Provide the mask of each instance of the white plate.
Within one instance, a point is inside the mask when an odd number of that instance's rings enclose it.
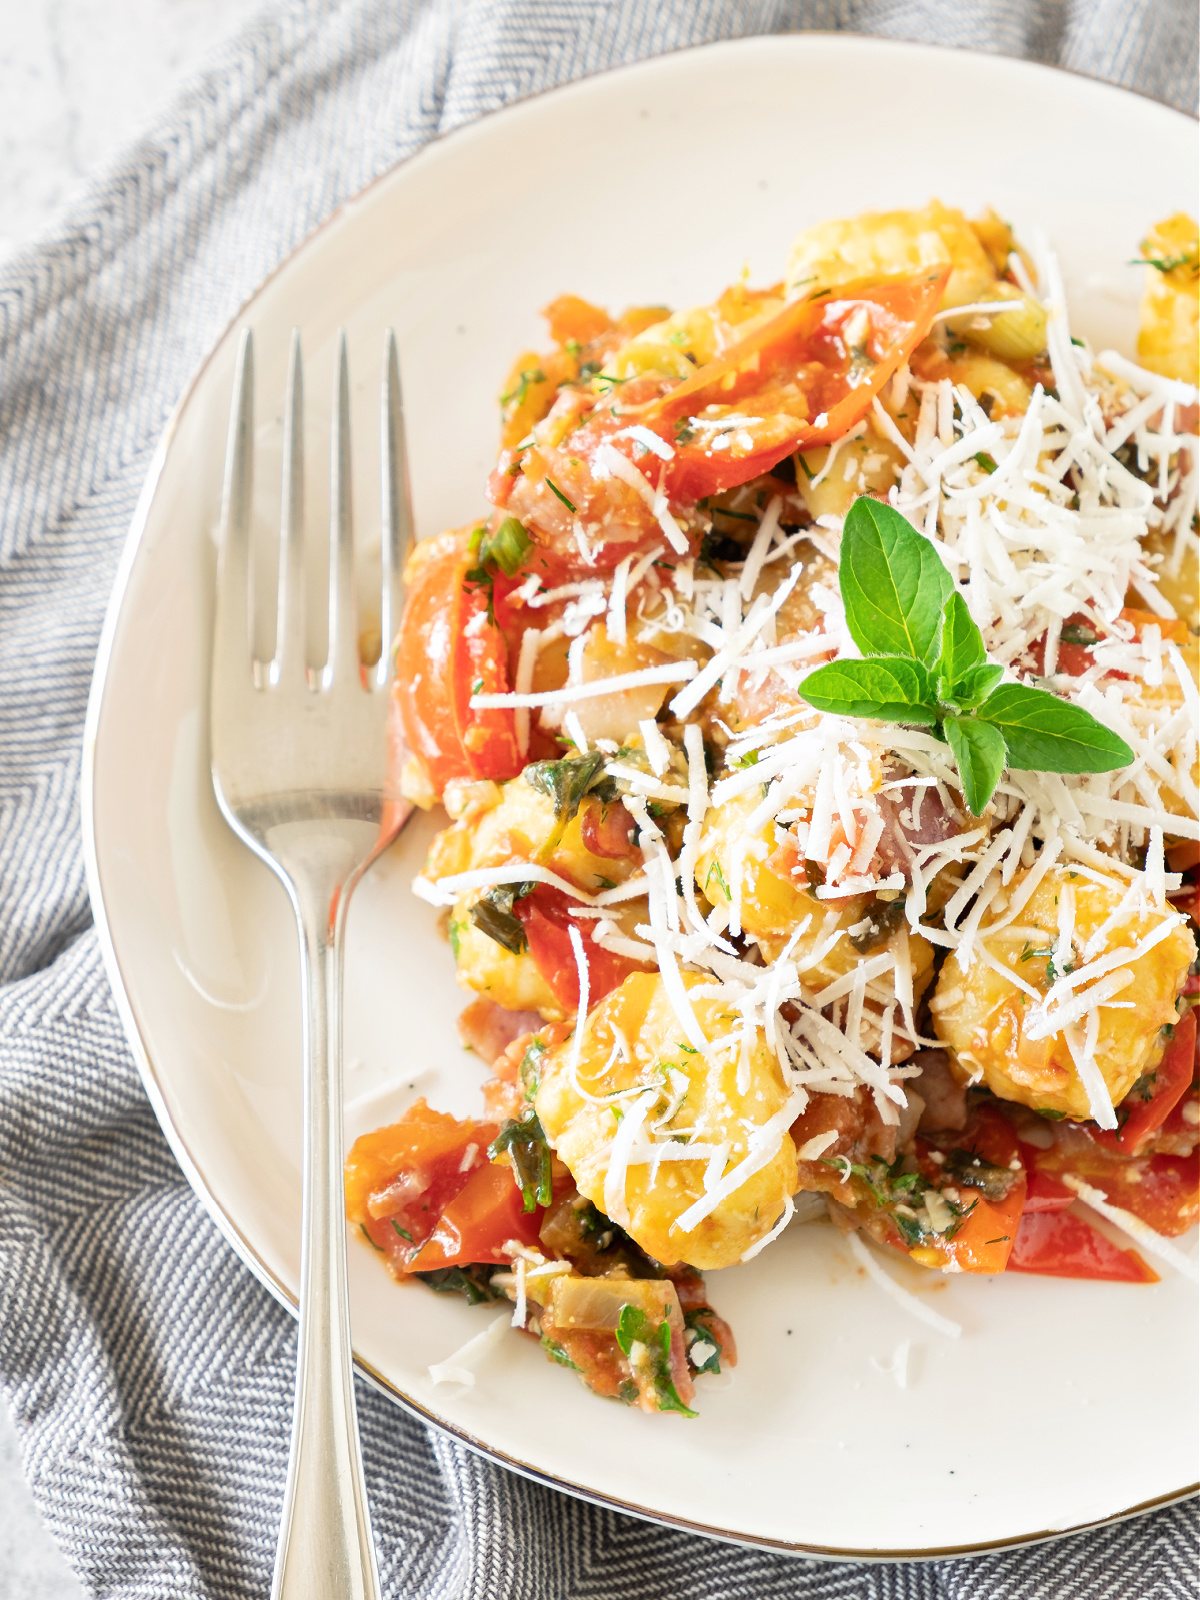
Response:
[[[567,289],[608,305],[706,300],[748,265],[755,282],[779,277],[788,240],[801,226],[866,207],[920,204],[931,196],[1046,228],[1060,250],[1077,324],[1095,340],[1131,348],[1141,274],[1125,265],[1148,223],[1195,200],[1195,126],[1183,115],[1095,82],[1008,60],[844,36],[792,35],[717,45],[609,73],[517,106],[441,140],[348,203],[273,276],[237,319],[255,328],[262,459],[278,458],[286,344],[294,324],[304,333],[310,402],[310,516],[321,525],[334,330],[347,328],[361,446],[355,465],[360,527],[376,531],[376,400],[382,328],[396,327],[404,367],[418,526],[425,535],[478,514],[496,434],[495,392],[515,353],[543,339],[536,308]],[[742,1361],[733,1376],[700,1382],[701,1419],[655,1418],[598,1401],[523,1339],[504,1340],[466,1395],[434,1388],[426,1372],[496,1314],[391,1282],[361,1239],[349,1249],[355,1348],[364,1369],[388,1392],[496,1459],[598,1500],[736,1539],[829,1554],[911,1555],[986,1547],[1082,1526],[1188,1493],[1196,1476],[1196,1294],[1168,1270],[1152,1289],[1014,1277],[944,1280],[888,1263],[966,1330],[954,1343],[915,1321],[860,1274],[829,1227],[796,1228],[752,1264],[709,1276],[713,1300],[735,1325]],[[238,1253],[285,1304],[294,1304],[299,1271],[299,958],[283,891],[220,821],[208,780],[205,722],[216,516],[237,329],[229,329],[169,423],[140,503],[104,634],[89,715],[85,793],[91,893],[114,985],[151,1100],[188,1177]],[[361,888],[350,917],[347,969],[347,1138],[394,1117],[417,1092],[459,1114],[476,1108],[482,1067],[457,1044],[453,1021],[464,999],[431,911],[407,892],[433,826],[420,819]],[[1171,1404],[1131,1404],[1129,1372],[1150,1358]],[[887,1369],[902,1341],[912,1341],[907,1389]],[[272,517],[277,484],[259,472],[262,516]]]

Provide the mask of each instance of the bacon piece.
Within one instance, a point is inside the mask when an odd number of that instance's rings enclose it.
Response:
[[[919,850],[942,843],[967,830],[972,820],[955,805],[946,792],[933,786],[882,791],[873,797],[885,827],[869,869],[871,874],[884,877],[899,871],[907,879],[911,877],[911,861]]]
[[[952,1074],[948,1052],[938,1049],[925,1049],[917,1052],[910,1058],[910,1064],[921,1066],[920,1076],[910,1081],[905,1087],[916,1090],[924,1104],[919,1126],[924,1133],[948,1130],[960,1130],[965,1126],[967,1111],[965,1087]]]

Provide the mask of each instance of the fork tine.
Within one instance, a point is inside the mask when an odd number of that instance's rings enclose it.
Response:
[[[300,333],[294,328],[292,335],[285,402],[283,454],[283,492],[281,516],[275,661],[272,667],[272,683],[304,679],[306,670],[304,586],[304,535],[303,378]]]
[[[324,680],[326,686],[358,672],[359,661],[356,623],[350,458],[350,416],[347,351],[344,330],[339,334],[332,426],[330,517],[329,645]]]
[[[254,402],[253,342],[250,328],[244,328],[239,342],[226,452],[220,528],[214,646],[214,671],[222,674],[230,685],[251,684],[252,660],[249,578],[249,551],[253,493],[253,424]]]
[[[413,522],[397,347],[393,329],[387,329],[384,342],[381,417],[382,512],[381,531],[382,578],[380,659],[373,670],[373,685],[384,688],[390,678],[392,642],[398,627],[404,598],[403,567],[413,538]]]

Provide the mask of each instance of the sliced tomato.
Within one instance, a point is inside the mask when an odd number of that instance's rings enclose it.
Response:
[[[499,1131],[495,1123],[461,1119],[431,1109],[421,1098],[396,1123],[358,1138],[345,1161],[344,1176],[347,1219],[366,1233],[374,1245],[386,1254],[393,1270],[402,1274],[415,1251],[429,1238],[445,1205],[458,1193],[472,1172],[487,1165],[487,1147]]]
[[[540,973],[565,1009],[572,1012],[578,1008],[580,997],[579,971],[569,931],[572,926],[579,930],[588,971],[589,1008],[620,985],[631,972],[654,970],[649,966],[605,949],[593,940],[591,920],[570,916],[570,908],[581,904],[551,885],[539,884],[530,894],[514,902],[513,911],[521,922],[528,942],[528,951]]]
[[[951,1239],[913,1249],[909,1254],[924,1266],[944,1268],[952,1264],[960,1271],[975,1273],[1000,1273],[1007,1266],[1017,1233],[1026,1198],[1026,1174],[1020,1159],[1020,1148],[1011,1126],[1001,1114],[984,1105],[974,1113],[966,1129],[957,1138],[959,1147],[979,1156],[984,1162],[1015,1174],[1011,1185],[1001,1198],[989,1199],[980,1191],[960,1185],[961,1203],[971,1209]],[[931,1146],[918,1138],[916,1147],[923,1174],[930,1179],[941,1176],[941,1168],[927,1158]]]
[[[1119,614],[1120,620],[1132,626],[1135,638],[1140,640],[1146,627],[1152,625],[1158,627],[1163,640],[1185,645],[1189,636],[1186,622],[1177,618],[1166,618],[1134,608],[1125,607]],[[1056,672],[1073,677],[1081,676],[1094,665],[1093,647],[1069,637],[1060,641],[1057,653]],[[1034,660],[1036,672],[1040,674],[1044,669],[1046,638],[1044,634],[1030,643],[1029,650]],[[1092,621],[1085,613],[1079,612],[1067,617],[1062,629],[1069,634],[1071,629],[1092,629]],[[1107,676],[1127,681],[1128,673],[1109,668]]]
[[[1189,1155],[1154,1154],[1137,1157],[1124,1156],[1090,1139],[1072,1139],[1068,1145],[1034,1153],[1037,1172],[1058,1179],[1072,1173],[1105,1195],[1110,1203],[1134,1215],[1156,1231],[1170,1237],[1182,1235],[1200,1219],[1200,1152],[1194,1151]]]
[[[1088,1129],[1091,1139],[1104,1147],[1130,1154],[1137,1154],[1164,1122],[1191,1085],[1196,1069],[1197,1026],[1195,1012],[1189,1009],[1176,1025],[1174,1034],[1154,1072],[1153,1084],[1148,1098],[1137,1100],[1126,1099],[1118,1110],[1118,1119],[1129,1108],[1122,1125],[1115,1130]]]
[[[1145,1283],[1157,1282],[1159,1278],[1136,1251],[1118,1247],[1085,1220],[1074,1213],[1058,1210],[1029,1212],[1022,1217],[1008,1265],[1009,1271],[1069,1278]]]
[[[424,1272],[447,1266],[477,1263],[506,1263],[510,1259],[502,1247],[511,1240],[536,1248],[543,1209],[537,1206],[528,1215],[522,1211],[522,1194],[509,1167],[485,1165],[473,1171],[457,1195],[445,1206],[430,1237],[408,1267],[409,1272]]]
[[[686,503],[731,488],[763,473],[789,453],[837,441],[866,414],[879,390],[928,332],[950,270],[942,266],[917,275],[880,282],[859,281],[799,299],[651,405],[639,420],[661,436],[675,452],[664,465],[659,486],[673,503]],[[697,419],[716,424],[724,416],[743,419],[725,428],[692,425]]]
[[[448,533],[422,545],[411,569],[409,592],[395,648],[395,677],[392,691],[411,753],[421,759],[439,796],[452,778],[504,780],[518,774],[522,766],[512,709],[473,710],[469,703],[475,693],[502,693],[510,691],[508,646],[503,631],[489,616],[488,588],[465,581],[475,562],[469,547],[470,533]]]
[[[616,395],[596,401],[589,394],[563,394],[554,443],[535,443],[523,452],[504,452],[488,484],[489,499],[517,516],[540,547],[575,570],[609,571],[624,557],[662,540],[664,509],[686,512],[699,498],[748,482],[797,449],[834,441],[867,413],[877,392],[928,331],[950,269],[939,268],[900,278],[858,282],[796,300],[680,384],[654,376],[631,378]],[[578,542],[586,529],[587,550]]]
[[[1138,1181],[1130,1183],[1121,1182],[1118,1175],[1111,1173],[1097,1174],[1088,1180],[1104,1193],[1111,1202],[1136,1216],[1158,1232],[1168,1236],[1178,1236],[1188,1231],[1200,1218],[1200,1152],[1193,1151],[1191,1155],[1154,1154],[1136,1163],[1140,1171]]]

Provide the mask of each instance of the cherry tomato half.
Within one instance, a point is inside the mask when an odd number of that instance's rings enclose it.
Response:
[[[508,1167],[487,1164],[473,1171],[458,1194],[445,1206],[430,1237],[409,1267],[410,1272],[424,1272],[447,1266],[480,1263],[507,1263],[510,1259],[502,1247],[512,1240],[531,1247],[537,1246],[542,1209],[538,1208],[527,1214],[522,1211],[522,1193]]]
[[[612,952],[593,941],[591,920],[570,916],[571,906],[579,904],[551,885],[539,884],[530,894],[514,902],[513,911],[524,927],[530,956],[559,1001],[569,1011],[577,1010],[580,997],[579,971],[569,931],[573,925],[580,932],[589,978],[589,1008],[618,986],[631,972],[653,970],[650,966]]]
[[[499,1131],[494,1123],[463,1120],[431,1109],[421,1098],[395,1123],[358,1138],[346,1159],[344,1174],[347,1219],[364,1230],[373,1244],[387,1255],[390,1268],[400,1276],[410,1269],[408,1263],[432,1233],[444,1209],[476,1169],[487,1167],[487,1147]]]
[[[866,414],[879,390],[927,333],[950,271],[942,266],[912,277],[848,284],[794,301],[769,321],[652,405],[642,421],[672,445],[675,455],[664,466],[661,485],[672,503],[685,503],[731,488],[763,473],[787,454],[838,440]],[[717,407],[712,426],[697,429],[693,423],[711,407]],[[749,420],[719,428],[722,414]]]
[[[410,567],[410,588],[395,648],[395,678],[392,691],[411,753],[422,760],[438,795],[452,778],[503,780],[517,775],[522,767],[512,709],[473,710],[469,703],[475,693],[504,693],[510,691],[508,645],[503,632],[489,615],[489,587],[467,583],[467,574],[475,565],[468,532],[443,534],[418,546]]]
[[[1035,1162],[1038,1173],[1059,1179],[1071,1173],[1104,1194],[1111,1204],[1131,1213],[1159,1233],[1172,1237],[1188,1232],[1200,1216],[1200,1152],[1194,1151],[1189,1155],[1154,1154],[1138,1157],[1124,1156],[1088,1138],[1044,1151],[1023,1147],[1024,1154]]]
[[[1122,1125],[1115,1130],[1087,1129],[1093,1141],[1109,1149],[1135,1155],[1160,1127],[1191,1085],[1195,1073],[1197,1030],[1195,1011],[1189,1009],[1176,1025],[1174,1034],[1155,1070],[1151,1094],[1144,1100],[1126,1100],[1119,1109],[1118,1116],[1129,1106],[1129,1112]]]
[[[662,541],[667,511],[688,509],[699,499],[754,479],[793,451],[837,440],[869,410],[876,394],[929,330],[950,269],[943,267],[902,278],[858,282],[795,301],[689,378],[668,388],[659,377],[632,378],[617,397],[574,396],[562,443],[503,453],[489,483],[489,498],[519,518],[535,542],[574,570],[609,571],[624,557]]]
[[[1022,1217],[1008,1265],[1010,1271],[1069,1278],[1148,1283],[1160,1280],[1135,1250],[1119,1248],[1081,1217],[1065,1211],[1026,1212]]]

